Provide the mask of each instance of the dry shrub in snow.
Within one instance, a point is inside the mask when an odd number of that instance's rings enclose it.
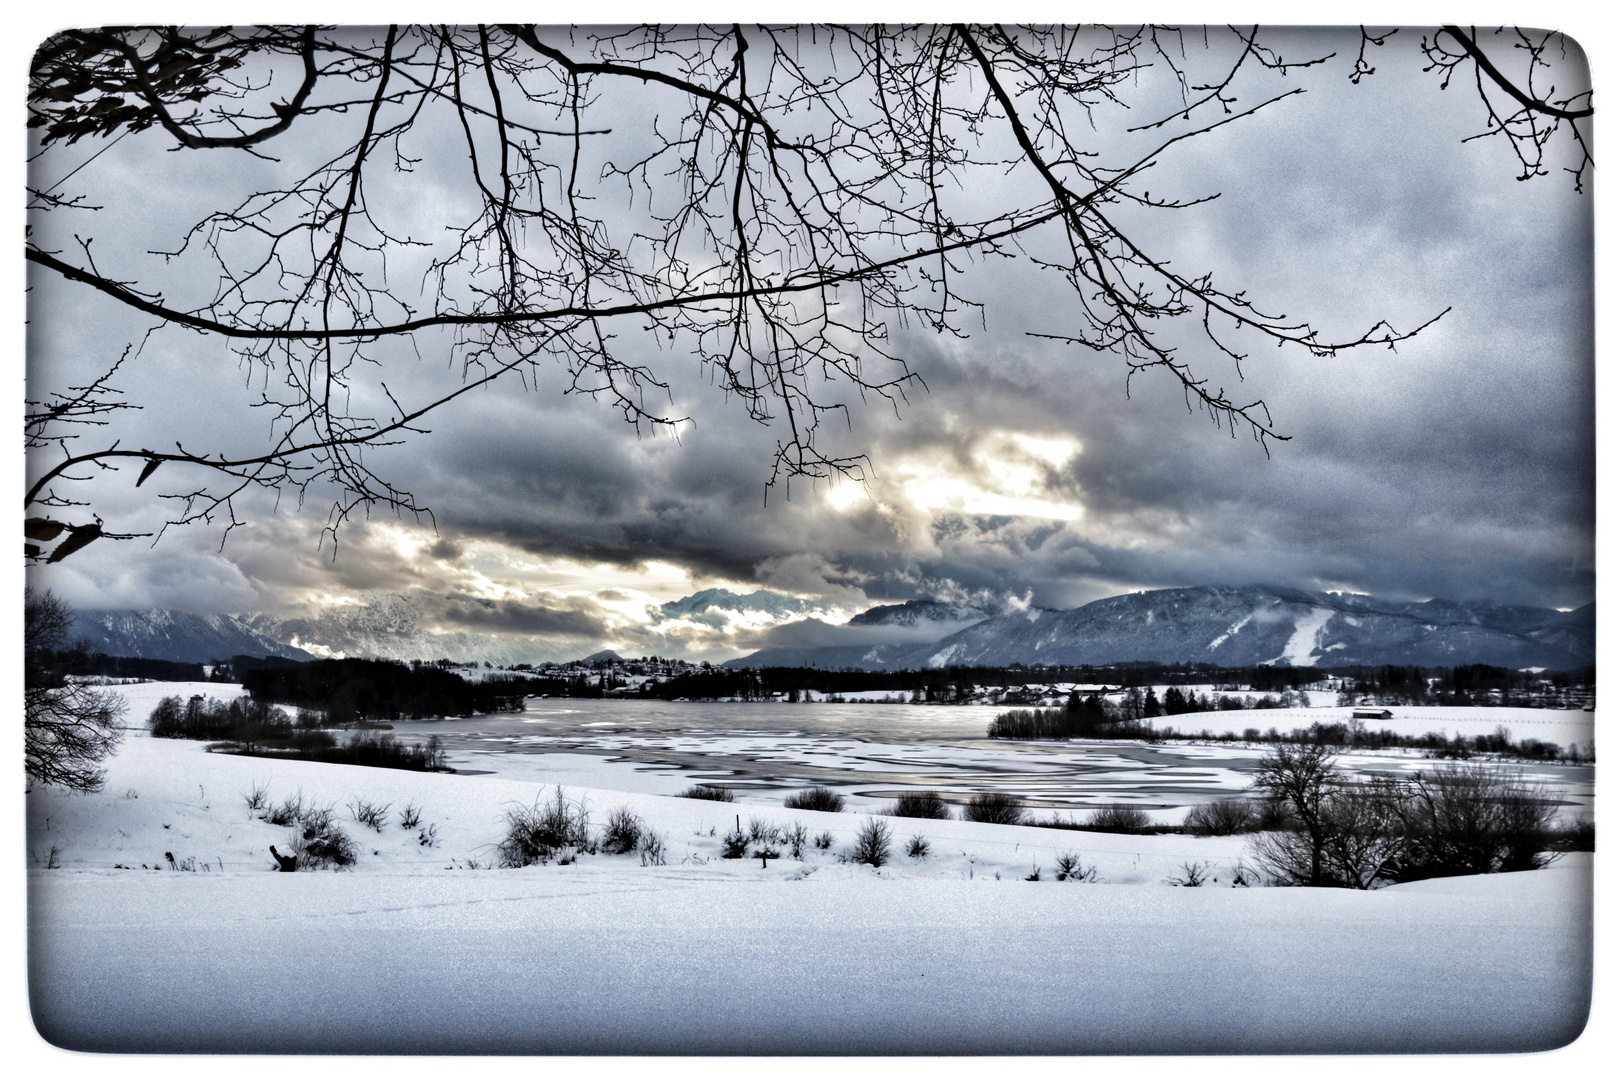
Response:
[[[636,849],[646,827],[641,819],[627,807],[622,806],[610,811],[601,841],[602,850],[610,854],[626,854]]]
[[[802,860],[805,846],[809,841],[808,831],[803,822],[795,821],[785,834],[785,842],[789,844],[791,856],[797,860]]]
[[[1098,808],[1086,820],[1085,825],[1089,830],[1118,833],[1141,833],[1153,825],[1149,815],[1139,808],[1123,804],[1114,804]]]
[[[514,807],[506,812],[507,835],[497,847],[503,866],[516,867],[548,862],[555,857],[561,857],[564,849],[584,849],[590,846],[588,815],[582,805],[570,803],[559,784],[550,801],[537,801],[529,807]]]
[[[1196,806],[1188,813],[1185,823],[1188,830],[1197,835],[1230,835],[1254,830],[1257,818],[1254,802],[1245,798],[1226,798]]]
[[[1200,888],[1209,877],[1211,866],[1203,862],[1182,862],[1180,876],[1173,876],[1167,879],[1165,883],[1174,886]]]
[[[334,824],[332,809],[305,806],[301,817],[294,826],[291,847],[300,870],[348,867],[356,863],[358,852],[351,838]]]
[[[722,842],[722,859],[739,859],[745,856],[750,838],[748,834],[742,831],[740,825],[725,836]]]
[[[845,801],[843,796],[824,786],[814,786],[791,794],[784,800],[784,807],[791,809],[830,812],[841,812]]]
[[[301,791],[293,796],[283,800],[280,804],[270,807],[265,818],[270,824],[284,826],[290,825],[301,820],[306,811]]]
[[[901,794],[896,800],[894,805],[888,812],[891,816],[904,818],[946,820],[950,817],[948,808],[938,792],[926,790]]]
[[[984,792],[973,795],[963,807],[963,820],[1004,825],[1015,825],[1024,823],[1025,813],[1020,802],[1013,797],[999,792]]]
[[[786,840],[786,831],[781,827],[766,819],[751,817],[748,830],[750,841],[767,843],[780,842]]]
[[[1056,879],[1062,881],[1096,882],[1097,878],[1096,866],[1083,866],[1077,853],[1067,852],[1055,856],[1057,868]]]
[[[1415,777],[1410,783],[1412,829],[1402,879],[1474,873],[1507,872],[1540,869],[1555,857],[1547,851],[1556,815],[1557,801],[1543,786],[1485,766],[1450,765]]]
[[[699,784],[689,787],[677,797],[723,802],[734,802],[734,794],[728,789],[716,786]]]
[[[250,813],[254,813],[266,807],[268,798],[268,783],[258,782],[247,792],[242,794]]]
[[[391,806],[389,803],[377,804],[357,798],[349,807],[356,821],[381,833],[387,818],[387,813]]]
[[[636,848],[642,866],[662,866],[666,864],[666,847],[663,838],[649,829],[640,834]]]
[[[888,823],[880,818],[869,817],[857,833],[855,845],[850,856],[853,861],[870,865],[875,868],[883,866],[889,860],[890,850],[890,829]]]

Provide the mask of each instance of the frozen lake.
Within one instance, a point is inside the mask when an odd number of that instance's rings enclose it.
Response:
[[[674,794],[697,782],[731,788],[739,803],[779,805],[789,791],[819,783],[844,794],[852,810],[876,809],[906,790],[935,789],[957,804],[976,791],[999,791],[1020,797],[1043,817],[1116,802],[1133,803],[1165,822],[1179,822],[1187,807],[1243,791],[1263,745],[1114,742],[1022,742],[986,739],[987,725],[1004,707],[877,704],[532,699],[522,712],[394,724],[394,734],[409,741],[439,734],[457,770],[654,794]],[[1480,735],[1507,726],[1515,739],[1533,737],[1564,744],[1592,739],[1592,713],[1521,709],[1395,709],[1395,720],[1372,724],[1415,733],[1434,730]],[[1188,730],[1288,729],[1347,718],[1347,707],[1195,714],[1172,719]],[[1568,816],[1590,813],[1594,772],[1591,766],[1515,765],[1527,779],[1541,781],[1561,795]],[[1340,766],[1361,773],[1407,773],[1436,765],[1415,751],[1343,754]]]

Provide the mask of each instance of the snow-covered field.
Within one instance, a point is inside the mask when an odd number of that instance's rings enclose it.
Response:
[[[1392,718],[1362,721],[1371,732],[1387,729],[1401,735],[1418,736],[1436,731],[1448,736],[1491,735],[1498,726],[1508,728],[1514,741],[1533,738],[1563,746],[1573,743],[1583,747],[1594,738],[1594,712],[1587,710],[1540,709],[1519,707],[1481,708],[1454,706],[1389,706]],[[1256,728],[1263,732],[1273,727],[1284,733],[1316,723],[1349,722],[1354,708],[1330,705],[1333,695],[1313,692],[1312,696],[1326,698],[1325,707],[1205,712],[1156,719],[1154,724],[1191,734],[1208,729],[1212,734],[1230,733],[1240,735],[1246,728]]]
[[[82,1050],[204,1052],[869,1054],[1072,1053],[1462,1052],[1543,1049],[1569,1041],[1585,1024],[1591,968],[1592,857],[1567,856],[1544,872],[1416,883],[1368,893],[1231,887],[1243,839],[1115,835],[892,818],[893,861],[879,870],[840,861],[866,818],[591,787],[510,754],[515,773],[425,774],[207,754],[200,743],[150,739],[137,728],[158,698],[186,686],[126,686],[132,726],[93,797],[40,789],[28,796],[29,976],[35,1023],[52,1042]],[[557,780],[599,827],[613,808],[627,806],[665,839],[667,865],[646,867],[636,856],[583,855],[575,864],[493,870],[506,811],[551,797]],[[353,872],[276,874],[267,848],[290,833],[251,814],[243,795],[262,785],[273,802],[293,796],[330,807],[361,851]],[[719,859],[723,834],[752,820],[832,834],[830,847],[768,861]],[[360,800],[391,805],[381,833],[358,824],[347,808]],[[1073,852],[1097,882],[1054,881],[1057,856]],[[1216,879],[1195,890],[1166,885],[1196,863]],[[421,826],[402,829],[398,812],[409,803],[421,808]],[[928,843],[924,858],[904,854],[913,834]]]

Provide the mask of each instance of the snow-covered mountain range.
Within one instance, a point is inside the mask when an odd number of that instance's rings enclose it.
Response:
[[[746,596],[710,589],[662,606],[665,620],[707,623],[733,615],[785,620],[782,630],[803,629],[779,646],[726,662],[733,667],[806,666],[888,669],[973,665],[1098,664],[1135,661],[1204,662],[1233,667],[1266,663],[1321,667],[1364,664],[1456,665],[1470,663],[1561,669],[1581,668],[1595,660],[1595,604],[1569,612],[1480,602],[1429,601],[1420,603],[1256,586],[1244,588],[1204,587],[1152,591],[1112,597],[1066,611],[1037,608],[994,616],[978,608],[922,600],[874,607],[839,625],[822,623],[820,605],[764,590]],[[242,653],[304,659],[328,655],[516,663],[571,660],[589,649],[539,636],[437,630],[428,626],[417,601],[408,596],[373,595],[361,603],[327,606],[295,619],[264,614],[194,615],[164,610],[78,611],[73,632],[107,654],[200,662]]]
[[[792,616],[823,613],[827,610],[824,606],[770,590],[760,590],[744,595],[722,588],[712,588],[660,605],[665,620],[686,619],[719,628],[727,621],[724,613],[758,614],[778,619]]]
[[[1368,664],[1456,665],[1469,663],[1565,669],[1591,664],[1595,656],[1595,603],[1570,611],[1434,600],[1420,603],[1380,600],[1366,596],[1258,587],[1239,588],[1201,587],[1136,593],[1109,598],[1067,611],[1035,608],[985,619],[931,643],[912,645],[868,644],[797,650],[769,650],[728,663],[733,666],[817,665],[879,669],[1012,664],[1099,664],[1134,661],[1205,662],[1226,666],[1246,666],[1264,663],[1321,666]]]
[[[150,658],[194,663],[228,658],[234,655],[277,656],[300,660],[314,659],[313,655],[254,625],[255,616],[199,615],[160,609],[139,610],[76,610],[69,637],[87,640],[91,649],[109,655]]]
[[[418,602],[408,595],[371,594],[360,603],[322,606],[301,617],[280,617],[263,613],[232,615],[195,615],[166,610],[77,610],[71,636],[86,638],[94,650],[112,654],[198,663],[238,654],[280,656],[303,660],[329,656],[468,661],[506,665],[568,659],[579,650],[558,646],[540,636],[438,631],[426,627]]]

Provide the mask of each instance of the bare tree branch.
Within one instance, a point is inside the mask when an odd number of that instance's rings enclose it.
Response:
[[[29,539],[29,558],[57,558],[65,539],[122,536],[85,517],[85,480],[125,468],[172,508],[167,523],[239,525],[236,501],[251,489],[329,499],[328,540],[350,515],[376,506],[431,519],[430,509],[374,471],[369,452],[426,434],[426,421],[477,387],[538,384],[543,366],[559,367],[566,392],[599,397],[639,431],[674,431],[691,421],[674,406],[680,356],[756,423],[778,433],[767,481],[865,474],[865,455],[822,442],[859,402],[898,409],[922,380],[890,345],[890,329],[912,323],[962,337],[984,318],[976,263],[1013,258],[1064,283],[1069,304],[1031,334],[1121,358],[1126,378],[1168,376],[1217,423],[1267,441],[1286,438],[1263,401],[1227,392],[1221,371],[1240,381],[1248,343],[1263,340],[1316,356],[1412,338],[1379,319],[1360,335],[1332,339],[1307,321],[1269,313],[1240,289],[1182,269],[1117,206],[1166,214],[1219,195],[1149,192],[1151,170],[1223,125],[1245,123],[1300,87],[1256,91],[1254,76],[1286,77],[1334,56],[1283,57],[1255,27],[1221,29],[1190,50],[1184,31],[1169,27],[640,27],[594,32],[508,25],[340,30],[319,27],[129,28],[67,31],[40,48],[30,73],[29,122],[37,147],[25,256],[34,270],[128,311],[130,342],[226,342],[244,368],[264,448],[124,444],[115,374],[143,362],[135,345],[99,379],[31,401],[25,427],[32,458],[25,510],[59,532]],[[94,215],[105,193],[96,176],[116,151],[227,154],[244,185],[229,197],[198,191],[190,223],[152,252],[125,244]],[[1531,147],[1590,114],[1589,93],[1556,98],[1532,78],[1513,91],[1472,33],[1447,27],[1423,45],[1445,77],[1467,60],[1520,110],[1491,123]],[[459,386],[401,392],[410,355],[447,355]],[[1169,80],[1175,98],[1136,123],[1130,101],[1146,78]],[[430,153],[436,182],[455,194],[428,207],[405,196]],[[1551,63],[1551,39],[1523,39],[1534,77]],[[1352,78],[1372,73],[1365,49],[1387,39],[1364,30]],[[92,155],[73,149],[87,138],[108,140]]]

